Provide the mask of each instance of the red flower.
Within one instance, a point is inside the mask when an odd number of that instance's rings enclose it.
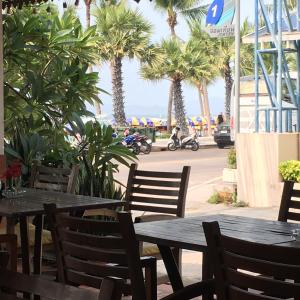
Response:
[[[22,168],[20,161],[18,160],[14,160],[9,169],[11,173],[11,176],[14,178],[16,178],[21,176],[21,166]]]
[[[9,165],[4,173],[0,175],[0,179],[3,180],[8,179],[8,180],[12,178],[17,178],[21,176],[22,174],[22,166],[20,161],[18,160],[14,160],[11,165]]]

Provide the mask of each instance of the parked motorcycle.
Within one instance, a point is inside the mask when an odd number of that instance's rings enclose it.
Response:
[[[178,149],[190,149],[193,151],[197,151],[199,148],[199,144],[197,140],[197,134],[195,133],[187,137],[181,137],[181,139],[178,138],[176,134],[172,134],[168,143],[168,150],[172,151],[176,151]]]
[[[140,153],[141,149],[141,142],[137,141],[137,136],[135,135],[130,135],[126,137],[125,137],[122,142],[121,142],[123,146],[127,147],[128,149],[132,150],[133,153],[137,155]]]
[[[152,149],[152,140],[150,139],[145,135],[139,136],[141,135],[137,135],[136,138],[137,142],[141,142],[140,151],[145,154],[150,154],[150,153]]]

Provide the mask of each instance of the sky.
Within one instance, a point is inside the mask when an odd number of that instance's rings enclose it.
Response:
[[[135,116],[139,117],[143,116],[148,117],[166,117],[167,109],[169,86],[170,84],[168,80],[163,80],[156,83],[151,82],[141,79],[139,72],[139,63],[135,60],[125,60],[123,64],[123,72],[125,99],[125,109],[127,118]],[[150,21],[153,25],[153,41],[158,42],[162,39],[170,36],[169,29],[166,20],[166,15],[154,9],[154,3],[147,0],[141,0],[139,4],[131,0],[128,1],[133,8],[139,9],[146,19]],[[212,114],[216,115],[224,111],[225,87],[224,81],[220,78],[210,85],[208,91],[211,110]],[[183,92],[186,112],[188,116],[195,116],[200,115],[199,97],[196,89],[189,84],[183,83]],[[103,64],[100,68],[95,69],[99,71],[99,87],[111,93],[111,78],[108,64]],[[243,21],[247,16],[251,22],[254,18],[254,1],[249,1],[241,0],[241,17]],[[176,30],[178,36],[183,40],[187,40],[189,36],[189,31],[185,20],[179,15],[179,20]],[[102,113],[110,117],[112,114],[112,99],[111,95],[100,94],[103,103],[102,108]],[[85,10],[84,1],[80,1],[78,13],[83,23],[85,23]],[[90,110],[94,111],[93,107],[89,107]]]

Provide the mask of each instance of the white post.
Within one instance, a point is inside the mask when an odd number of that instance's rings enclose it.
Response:
[[[0,157],[5,154],[4,153],[4,87],[3,89],[4,83],[3,64],[3,33],[2,6],[2,0],[0,0],[0,6],[1,10],[0,17]]]
[[[235,0],[236,11],[235,14],[235,100],[234,98],[235,106],[234,117],[235,137],[240,131],[240,0]]]

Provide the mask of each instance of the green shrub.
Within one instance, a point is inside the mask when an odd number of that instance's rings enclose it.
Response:
[[[218,192],[214,193],[208,200],[208,203],[213,204],[218,204],[222,202],[222,200]]]
[[[284,181],[287,181],[300,182],[300,161],[296,160],[287,160],[289,161],[284,161],[280,163],[279,167],[279,171]]]
[[[237,167],[236,155],[236,151],[234,148],[230,150],[228,154],[227,160],[228,166],[231,169],[236,169]]]

